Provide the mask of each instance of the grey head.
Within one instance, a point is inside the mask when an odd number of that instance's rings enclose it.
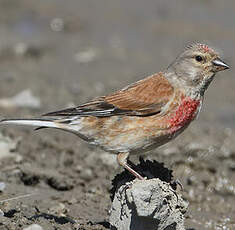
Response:
[[[205,91],[208,87],[217,72],[231,68],[226,63],[221,60],[218,53],[211,48],[204,44],[194,43],[186,48],[175,60],[167,69],[166,74],[168,78],[172,84],[176,83],[179,86],[187,89],[189,92],[203,96]]]

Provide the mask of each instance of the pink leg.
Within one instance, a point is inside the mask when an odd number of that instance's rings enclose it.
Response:
[[[129,155],[129,153],[127,152],[123,153],[119,153],[117,157],[117,159],[118,163],[126,169],[133,175],[137,178],[141,180],[144,180],[144,178],[138,173],[127,164],[127,159]]]

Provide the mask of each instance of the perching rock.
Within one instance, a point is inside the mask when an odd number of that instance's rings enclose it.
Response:
[[[173,190],[171,185],[158,179],[142,180],[136,180],[133,181],[121,186],[115,194],[114,200],[111,208],[110,223],[112,230],[147,230],[185,230],[184,223],[184,213],[186,212],[188,204],[182,199],[181,195],[177,193],[177,191]]]

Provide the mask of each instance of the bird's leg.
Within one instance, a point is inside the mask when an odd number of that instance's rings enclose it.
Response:
[[[130,167],[131,166],[127,164],[127,159],[129,155],[129,153],[127,152],[123,152],[125,153],[119,153],[117,157],[117,159],[118,163],[131,173],[133,175],[137,178],[141,180],[144,180],[144,177],[143,177],[133,169]]]

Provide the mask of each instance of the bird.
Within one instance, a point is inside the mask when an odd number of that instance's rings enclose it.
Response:
[[[106,151],[112,153],[117,154],[117,162],[138,179],[143,180],[143,176],[132,168],[128,162],[129,155],[140,154],[158,147],[172,140],[185,130],[189,125],[198,115],[202,106],[204,94],[217,72],[231,68],[220,57],[218,53],[212,48],[205,44],[199,43],[192,43],[184,48],[182,52],[176,58],[165,70],[144,78],[119,90],[105,96],[100,96],[78,106],[44,114],[38,119],[3,119],[0,124],[6,124],[27,125],[37,127],[36,129],[51,128],[59,129],[73,133],[89,143],[100,147]]]

